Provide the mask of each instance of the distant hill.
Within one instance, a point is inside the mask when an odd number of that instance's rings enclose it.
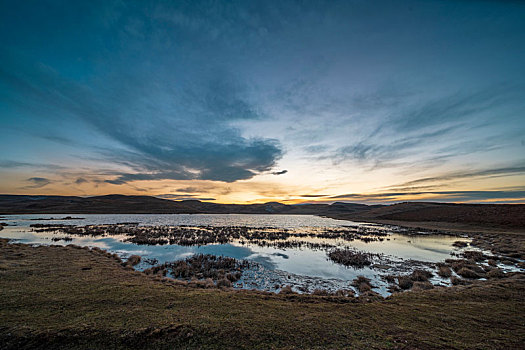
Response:
[[[173,201],[149,196],[136,196],[112,195],[88,197],[59,196],[0,195],[0,214],[126,214],[187,214],[198,213],[221,214],[231,213],[248,214],[307,214],[325,216],[340,219],[359,221],[439,222],[517,228],[525,228],[525,205],[519,204],[462,204],[419,202],[410,202],[388,205],[369,205],[353,203],[336,202],[332,204],[312,204],[288,205],[276,202],[244,205],[211,203],[194,200]]]
[[[0,195],[0,214],[116,214],[120,213],[135,214],[145,214],[149,213],[156,214],[203,213],[236,213],[259,214],[311,214],[318,215],[351,214],[379,207],[360,204],[346,203],[320,204],[288,205],[276,202],[272,202],[261,204],[239,205],[235,204],[221,204],[192,200],[174,201],[148,196],[136,196],[114,195],[87,197],[63,196],[37,196],[15,195]]]
[[[349,215],[346,214],[336,215],[337,218],[370,221],[386,220],[416,222],[444,222],[460,224],[466,224],[482,226],[517,228],[525,228],[525,204],[467,204],[445,203],[421,202],[405,202],[396,204],[374,208]]]

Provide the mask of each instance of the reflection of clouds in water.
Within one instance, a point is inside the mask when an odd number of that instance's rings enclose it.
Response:
[[[277,265],[273,262],[271,257],[269,255],[265,254],[257,253],[255,253],[245,258],[247,259],[258,263],[267,268],[272,269],[276,269]]]
[[[450,250],[450,249],[443,248],[441,249],[437,248],[429,247],[422,245],[414,244],[413,246],[421,250],[435,253],[444,254],[449,254]]]
[[[50,244],[61,245],[74,244],[82,246],[96,246],[125,257],[135,254],[142,256],[144,262],[136,268],[141,269],[149,267],[145,259],[157,259],[159,264],[187,258],[194,254],[209,254],[249,260],[260,265],[252,270],[253,276],[247,278],[250,282],[245,288],[252,288],[252,283],[259,282],[273,288],[277,277],[282,276],[283,280],[276,282],[294,284],[309,285],[309,288],[331,288],[348,286],[350,281],[359,275],[371,278],[375,284],[383,288],[383,284],[378,277],[378,271],[367,268],[361,269],[346,268],[329,261],[324,250],[314,250],[307,248],[286,248],[262,247],[255,245],[243,245],[238,242],[200,246],[154,245],[139,245],[124,241],[126,236],[93,237],[89,236],[77,237],[72,236],[73,242],[53,242],[50,238],[65,236],[46,232],[41,233],[30,231],[29,224],[34,222],[27,221],[17,228],[8,226],[0,233],[0,237],[14,238],[19,241],[22,237],[25,243]],[[366,243],[358,240],[350,242],[338,240],[308,238],[304,241],[315,242],[339,243],[365,251],[386,254],[398,262],[401,258],[428,261],[442,261],[450,256],[453,250],[452,243],[456,240],[463,240],[459,237],[441,236],[407,236],[394,232],[389,236],[390,240],[379,241]],[[215,225],[223,224],[232,226],[252,220],[251,225],[262,227],[268,227],[276,224],[291,227],[313,227],[325,221],[307,216],[227,215],[184,215],[180,216],[174,215],[161,216],[155,215],[111,215],[112,221],[123,222],[141,222],[153,225],[160,225],[178,220],[201,224],[216,220]],[[85,225],[89,221],[106,224],[109,216],[90,216],[80,224]],[[349,222],[339,221],[339,225]],[[387,227],[383,228],[387,231],[392,231]]]

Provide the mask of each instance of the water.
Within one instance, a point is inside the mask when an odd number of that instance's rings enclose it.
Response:
[[[290,284],[298,291],[311,291],[316,288],[332,290],[344,288],[348,289],[351,281],[360,275],[371,278],[377,292],[387,296],[388,285],[381,277],[387,274],[408,272],[415,268],[433,269],[430,263],[438,262],[452,257],[451,253],[459,251],[451,245],[456,241],[468,239],[442,235],[408,235],[400,233],[392,227],[332,219],[309,215],[216,214],[131,214],[101,215],[47,214],[45,215],[15,215],[3,216],[0,221],[10,224],[0,232],[0,237],[14,239],[19,242],[33,244],[74,244],[82,246],[98,247],[118,254],[123,257],[135,254],[151,259],[157,259],[159,263],[182,259],[197,253],[220,255],[241,259],[246,259],[257,263],[253,268],[243,274],[243,278],[236,284],[238,288],[254,288],[273,291],[277,290],[276,285]],[[28,226],[35,223],[77,225],[115,224],[123,222],[135,222],[145,226],[158,225],[225,226],[267,227],[305,231],[322,228],[353,227],[369,227],[389,232],[385,240],[366,243],[359,240],[349,242],[331,239],[309,238],[303,239],[313,242],[331,243],[354,248],[362,251],[385,254],[389,261],[389,269],[378,262],[375,266],[359,269],[348,268],[330,261],[327,257],[327,249],[261,247],[255,244],[243,245],[239,242],[201,246],[157,245],[139,245],[123,241],[124,236],[70,236],[73,240],[69,242],[60,241],[54,242],[51,238],[65,235],[46,232],[36,233]],[[68,216],[85,219],[59,220],[35,220],[33,219],[62,218]],[[136,267],[143,270],[149,266],[144,262]],[[448,282],[437,279],[433,281],[447,286]]]

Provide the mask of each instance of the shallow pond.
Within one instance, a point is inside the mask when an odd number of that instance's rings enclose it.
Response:
[[[0,237],[14,239],[22,243],[63,245],[70,244],[102,248],[118,254],[124,258],[132,254],[137,254],[145,258],[136,268],[143,269],[150,267],[145,259],[155,259],[160,263],[182,259],[197,253],[220,255],[256,262],[236,284],[237,288],[253,288],[272,291],[277,291],[282,285],[291,285],[296,291],[311,291],[317,288],[331,290],[349,288],[351,281],[360,275],[371,278],[376,291],[384,295],[388,295],[387,289],[388,285],[381,277],[388,274],[406,273],[416,268],[434,269],[433,263],[453,257],[451,254],[459,250],[451,245],[458,240],[469,241],[465,238],[419,232],[418,236],[405,234],[401,228],[333,219],[307,215],[216,214],[149,214],[103,215],[48,214],[44,215],[5,215],[0,220],[8,224],[0,233]],[[360,240],[348,241],[327,238],[307,237],[301,239],[316,243],[325,243],[343,247],[348,247],[367,252],[383,254],[388,263],[378,262],[368,267],[358,269],[350,268],[337,264],[328,259],[327,254],[328,249],[314,249],[306,247],[283,248],[265,247],[255,244],[234,241],[226,244],[212,244],[201,246],[157,245],[140,245],[124,241],[125,236],[69,236],[72,240],[67,242],[51,240],[64,235],[50,232],[36,232],[28,226],[37,223],[47,224],[84,225],[114,224],[124,222],[133,222],[145,226],[161,225],[172,226],[241,226],[259,228],[289,229],[298,232],[309,232],[325,228],[362,228],[383,231],[387,234],[382,241],[365,242]],[[63,218],[68,216],[85,219],[55,220],[41,220],[39,219]],[[447,281],[436,278],[430,280],[436,284],[448,285]]]

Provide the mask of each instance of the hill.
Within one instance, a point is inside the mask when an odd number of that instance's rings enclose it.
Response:
[[[175,201],[148,196],[111,195],[88,197],[62,196],[46,196],[0,195],[0,214],[137,214],[194,214],[198,213],[215,214],[293,214],[298,215],[305,214],[326,216],[338,219],[399,224],[428,222],[473,225],[482,228],[490,227],[505,228],[525,228],[525,204],[465,204],[422,202],[407,202],[389,205],[371,205],[337,202],[330,204],[312,204],[290,205],[274,202],[244,205],[211,203],[194,200]]]
[[[288,205],[276,202],[260,204],[241,205],[235,204],[221,204],[192,200],[174,201],[148,196],[136,196],[114,195],[87,197],[63,196],[36,196],[14,195],[0,195],[0,214],[118,214],[122,213],[133,214],[182,214],[201,213],[220,214],[233,213],[256,214],[301,214],[324,215],[351,214],[378,207],[351,203]]]

